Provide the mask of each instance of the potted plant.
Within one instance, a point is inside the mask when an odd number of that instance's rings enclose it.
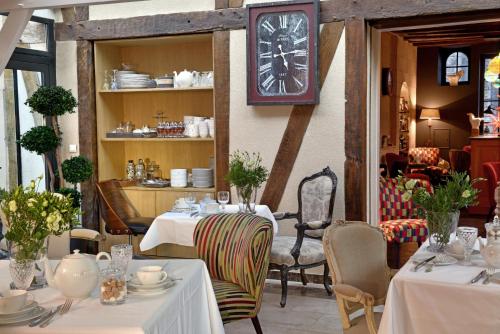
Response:
[[[442,185],[438,185],[433,192],[429,192],[427,188],[422,186],[416,179],[406,179],[403,175],[398,176],[398,186],[403,193],[403,201],[413,200],[416,205],[420,215],[425,214],[427,220],[429,235],[430,250],[440,252],[444,250],[444,246],[449,243],[450,234],[456,230],[460,213],[460,209],[473,205],[477,202],[477,196],[480,191],[472,186],[483,179],[479,178],[473,180],[465,173],[451,172],[447,182]]]
[[[245,151],[243,152],[238,150],[230,156],[229,173],[226,175],[226,179],[231,185],[236,187],[241,212],[255,213],[255,205],[258,188],[266,181],[268,175],[268,171],[262,164],[262,159],[259,153],[253,153],[251,154]]]
[[[25,133],[19,141],[22,147],[30,151],[44,156],[50,175],[50,190],[55,191],[55,178],[57,177],[59,186],[63,185],[63,177],[60,148],[61,134],[58,117],[68,113],[74,113],[77,105],[77,102],[71,91],[59,86],[42,86],[35,91],[31,97],[24,103],[30,107],[32,112],[37,112],[44,116],[46,120],[51,126],[40,126],[33,128]],[[55,153],[57,172],[54,172],[54,168],[48,157],[51,152]]]
[[[59,236],[65,231],[70,230],[72,226],[78,224],[77,216],[80,210],[73,207],[73,199],[69,196],[65,196],[47,191],[39,192],[38,187],[42,176],[36,181],[32,181],[28,187],[19,186],[3,195],[0,205],[2,216],[2,221],[7,230],[5,237],[7,239],[11,260],[19,265],[33,264],[33,274],[35,274],[35,262],[40,260],[46,253],[48,245],[47,238],[51,235]]]

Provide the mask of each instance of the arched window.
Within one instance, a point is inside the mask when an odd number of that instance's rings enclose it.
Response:
[[[470,53],[469,49],[465,48],[459,49],[440,49],[440,79],[441,85],[449,85],[450,83],[448,76],[457,74],[459,71],[463,71],[463,75],[458,82],[459,85],[468,84],[470,76]]]

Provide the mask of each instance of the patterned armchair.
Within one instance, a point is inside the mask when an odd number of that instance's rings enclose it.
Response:
[[[327,167],[322,171],[303,179],[299,185],[298,194],[298,213],[274,213],[276,220],[289,219],[297,220],[295,227],[297,231],[297,237],[285,236],[278,236],[274,238],[271,254],[270,269],[280,271],[282,290],[282,295],[280,303],[282,307],[286,306],[288,274],[290,270],[300,270],[302,284],[307,285],[305,269],[324,265],[324,273],[323,282],[328,295],[332,294],[328,281],[329,270],[325,258],[321,241],[325,228],[331,224],[337,181],[337,176]]]
[[[426,219],[417,216],[416,206],[412,200],[406,201],[402,199],[403,192],[397,188],[398,182],[396,179],[388,179],[380,178],[379,183],[379,225],[386,236],[388,242],[393,243],[399,250],[399,244],[410,242],[414,242],[421,243],[426,240],[428,232]],[[429,182],[425,180],[419,180],[422,186],[427,187],[428,191],[433,191]]]
[[[262,332],[257,316],[260,310],[265,280],[266,279],[273,234],[273,227],[270,221],[259,216],[244,214],[220,214],[206,217],[198,223],[194,233],[194,244],[198,257],[204,260],[209,271],[222,319],[224,323],[250,318],[258,334]]]
[[[410,167],[412,163],[424,164],[428,170],[439,172],[442,174],[448,174],[449,163],[438,156],[440,152],[439,148],[433,147],[415,147],[409,149],[409,154],[410,172],[421,172],[422,168],[418,168],[414,169]]]

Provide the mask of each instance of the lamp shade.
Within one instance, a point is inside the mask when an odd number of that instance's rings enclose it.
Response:
[[[439,109],[431,108],[423,108],[420,117],[420,119],[425,119],[429,120],[436,119],[440,119],[440,114]]]

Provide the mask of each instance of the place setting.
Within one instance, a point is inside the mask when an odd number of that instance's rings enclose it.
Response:
[[[0,326],[11,325],[23,325],[34,319],[40,318],[47,313],[47,309],[39,305],[34,299],[33,295],[25,290],[19,290],[8,290],[0,292]]]

